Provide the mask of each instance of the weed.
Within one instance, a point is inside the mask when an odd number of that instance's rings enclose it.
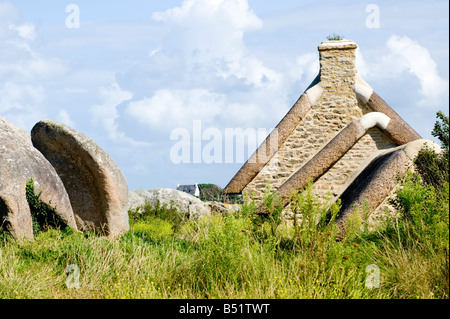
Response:
[[[56,207],[51,207],[43,202],[40,198],[42,192],[36,195],[34,188],[34,180],[31,178],[26,185],[26,195],[27,201],[29,205],[32,218],[33,222],[33,232],[36,236],[39,232],[45,231],[51,228],[66,228],[66,224],[59,216],[56,212]]]
[[[131,230],[135,235],[148,240],[157,239],[171,236],[174,232],[173,228],[173,224],[165,220],[158,218],[154,217],[150,217],[145,220],[134,222],[131,226]]]
[[[344,39],[344,37],[335,33],[334,33],[331,35],[327,36],[327,40],[330,41],[339,41]]]
[[[148,218],[158,218],[166,221],[172,224],[173,230],[176,233],[184,223],[188,220],[189,216],[189,212],[181,212],[174,204],[168,205],[164,203],[157,202],[154,206],[148,203],[140,207],[128,211],[130,221],[133,222],[140,220],[144,220]]]

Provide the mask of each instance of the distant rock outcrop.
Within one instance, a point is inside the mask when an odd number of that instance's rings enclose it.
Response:
[[[63,222],[74,229],[77,227],[69,198],[62,181],[55,170],[45,157],[32,145],[30,135],[4,118],[0,117],[0,226],[7,229],[15,238],[33,239],[32,218],[26,196],[26,183],[33,178],[35,191],[41,193],[40,198],[42,202],[55,209],[56,213]]]
[[[33,128],[31,132],[32,144],[43,154],[56,170],[61,178],[68,193],[78,227],[82,231],[93,230],[110,236],[119,235],[129,230],[129,226],[127,210],[128,188],[126,180],[119,167],[110,156],[93,141],[83,134],[63,124],[52,121],[40,121]]]
[[[206,202],[209,206],[211,210],[211,212],[219,213],[221,214],[234,213],[240,210],[241,206],[238,204],[231,204],[214,201],[208,201],[210,202]]]
[[[210,214],[211,210],[209,205],[194,196],[178,190],[165,188],[155,188],[157,189],[145,190],[133,190],[129,191],[128,204],[128,209],[135,209],[148,203],[154,207],[157,203],[161,204],[165,204],[169,207],[175,207],[182,213],[189,213],[189,217],[193,219],[199,218]]]

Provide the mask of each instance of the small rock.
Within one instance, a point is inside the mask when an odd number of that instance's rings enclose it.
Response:
[[[240,210],[240,205],[236,204],[231,204],[213,201],[209,202],[206,203],[209,205],[211,212],[216,213],[224,214],[238,212],[236,211]]]

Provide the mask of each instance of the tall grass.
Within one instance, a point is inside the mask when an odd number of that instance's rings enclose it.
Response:
[[[332,205],[313,196],[311,184],[301,194],[292,194],[290,208],[297,219],[290,225],[278,216],[265,220],[256,214],[258,204],[247,198],[238,213],[223,215],[215,214],[196,221],[183,219],[183,214],[166,207],[146,208],[142,214],[130,211],[131,230],[119,238],[108,238],[89,233],[74,232],[70,228],[49,230],[37,234],[34,241],[16,241],[5,233],[0,234],[0,298],[448,298],[448,204],[436,199],[436,190],[410,174],[399,189],[397,203],[400,217],[373,231],[358,226],[364,225],[364,219],[355,214],[353,231],[347,232],[342,240],[336,240],[337,230],[332,220],[339,210],[338,204]],[[380,285],[375,287],[366,285],[368,265],[375,265],[379,271]],[[79,288],[69,288],[68,265],[75,265],[79,271]],[[268,190],[266,201],[269,205],[277,194]]]

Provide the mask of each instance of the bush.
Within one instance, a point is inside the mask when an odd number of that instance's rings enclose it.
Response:
[[[232,204],[241,203],[243,198],[238,194],[224,194],[223,189],[218,186],[214,184],[197,184],[200,190],[200,194],[199,199],[203,201],[214,201]]]
[[[334,223],[336,217],[340,209],[340,202],[333,202],[330,195],[322,199],[313,194],[313,184],[311,180],[309,180],[304,190],[298,193],[294,193],[291,195],[289,208],[292,213],[294,218],[294,228],[299,242],[309,244],[313,243],[322,232],[329,233],[333,241],[337,230]]]
[[[180,212],[174,205],[170,205],[170,206],[165,203],[161,204],[162,203],[158,202],[154,206],[149,203],[147,203],[144,205],[128,212],[129,216],[130,223],[147,220],[151,222],[156,218],[169,222],[173,228],[173,232],[177,232],[186,221],[188,220],[189,214],[188,212]]]
[[[248,217],[252,220],[254,227],[254,233],[261,238],[266,238],[269,236],[276,237],[280,243],[284,237],[294,235],[294,242],[302,246],[313,242],[321,232],[332,232],[334,237],[337,229],[335,226],[334,221],[340,209],[340,201],[334,202],[331,200],[331,196],[327,196],[323,199],[321,199],[313,193],[313,182],[309,180],[305,189],[299,192],[292,192],[289,201],[289,205],[284,208],[280,197],[277,192],[272,190],[269,182],[266,188],[262,203],[265,213],[259,213],[259,206],[253,199],[249,199],[247,194],[245,194],[241,210],[241,214]],[[282,216],[289,212],[293,218],[293,227],[279,227],[287,220]]]
[[[51,228],[59,228],[63,229],[67,227],[67,224],[57,215],[56,211],[56,207],[51,207],[41,201],[40,197],[42,192],[36,195],[34,188],[34,180],[30,179],[26,185],[26,196],[29,206],[33,222],[33,232],[35,235],[43,231],[46,231]]]
[[[191,252],[195,257],[195,262],[190,271],[192,271],[191,275],[198,280],[198,288],[205,291],[206,295],[214,289],[227,289],[227,285],[234,285],[236,289],[242,288],[245,281],[249,281],[253,273],[258,271],[254,269],[247,263],[249,256],[254,256],[253,245],[250,237],[246,235],[245,230],[248,230],[250,225],[247,219],[237,218],[231,215],[214,215],[200,219],[194,228],[195,244],[192,248]]]
[[[436,115],[438,119],[435,123],[432,133],[433,136],[439,139],[439,140],[443,149],[447,151],[447,155],[448,157],[449,147],[449,117],[445,115],[442,111],[438,111]]]
[[[444,184],[449,182],[449,162],[448,151],[444,151],[443,153],[437,153],[432,149],[426,145],[420,150],[418,154],[414,160],[414,165],[416,170],[421,177],[423,182],[436,188],[442,188]]]
[[[435,124],[432,133],[433,136],[439,139],[443,152],[438,154],[432,149],[427,146],[420,150],[414,161],[415,167],[425,183],[439,189],[443,188],[444,184],[449,182],[449,117],[445,116],[443,112],[439,111],[436,115],[438,119]]]
[[[144,220],[134,222],[130,227],[131,231],[136,235],[144,239],[151,240],[159,239],[161,238],[168,237],[174,234],[173,224],[165,220],[158,218],[154,217],[150,217]]]
[[[422,183],[421,178],[409,171],[402,183],[402,186],[397,190],[394,202],[397,210],[401,213],[401,217],[400,221],[401,225],[400,231],[402,231],[401,238],[408,241],[404,244],[414,244],[419,243],[430,246],[430,249],[443,249],[448,251],[449,231],[449,184],[446,182],[441,190],[436,190],[433,186]]]
[[[440,153],[437,153],[426,145],[419,152],[417,156],[414,160],[414,164],[417,174],[409,172],[402,183],[402,187],[398,189],[395,204],[398,211],[402,213],[404,222],[408,223],[408,227],[411,231],[409,236],[420,242],[425,242],[432,245],[433,249],[445,249],[448,253],[449,227],[449,204],[448,206],[449,195],[449,118],[440,111],[436,114],[438,119],[435,124],[432,135],[438,138],[444,150]]]

